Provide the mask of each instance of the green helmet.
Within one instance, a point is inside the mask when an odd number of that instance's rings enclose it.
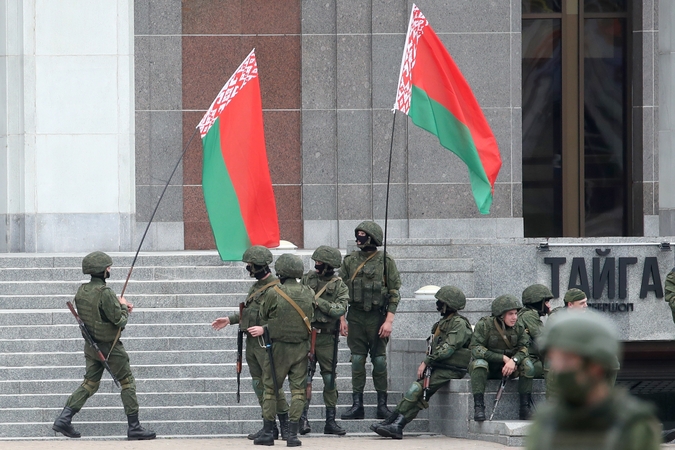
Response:
[[[492,303],[491,308],[492,316],[497,317],[501,316],[505,312],[516,309],[517,310],[521,309],[522,305],[518,299],[515,296],[508,294],[497,297]]]
[[[593,311],[566,311],[552,317],[550,323],[545,327],[544,332],[539,340],[539,348],[543,350],[554,348],[573,353],[598,363],[609,370],[615,370],[620,350],[620,345],[616,328],[608,319]]]
[[[541,284],[535,284],[528,287],[523,291],[522,296],[522,303],[525,305],[532,304],[552,299],[554,297],[552,293],[549,288]]]
[[[247,249],[244,253],[242,257],[242,261],[246,263],[251,263],[259,266],[263,266],[271,264],[273,260],[273,256],[271,252],[268,248],[259,245],[255,245]]]
[[[318,247],[313,253],[311,258],[315,261],[320,261],[334,268],[340,268],[342,260],[342,256],[339,250],[335,248],[326,245]]]
[[[440,289],[439,289],[435,295],[435,298],[439,301],[445,304],[449,307],[457,311],[464,309],[466,302],[466,298],[463,292],[458,288],[454,286],[444,286]]]
[[[564,302],[565,304],[583,300],[587,298],[585,292],[577,288],[572,288],[567,291],[564,297]]]
[[[355,228],[355,232],[362,231],[371,237],[373,245],[377,246],[381,246],[383,242],[383,232],[381,227],[376,223],[372,221],[364,221]]]
[[[89,254],[84,257],[82,261],[82,270],[84,274],[97,274],[102,273],[109,267],[113,265],[113,262],[110,256],[105,253],[100,251],[96,251]]]
[[[304,271],[304,266],[301,258],[292,254],[282,254],[277,260],[275,264],[275,271],[279,277],[298,278],[302,278]]]

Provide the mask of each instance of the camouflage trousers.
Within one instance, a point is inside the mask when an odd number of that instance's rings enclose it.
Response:
[[[471,361],[469,367],[469,371],[471,379],[472,391],[473,394],[480,394],[485,392],[488,379],[502,379],[502,369],[505,363],[489,363],[484,360],[480,359]],[[541,378],[543,375],[543,367],[540,360],[532,358],[526,358],[518,364],[512,377],[518,377],[518,391],[522,394],[532,393],[533,385],[533,378]]]
[[[246,341],[246,360],[252,380],[252,386],[262,409],[264,392],[263,381],[263,367],[266,359],[268,358],[266,349],[261,347],[262,337],[259,342],[258,338],[247,336]],[[277,404],[277,413],[282,414],[288,412],[289,406],[282,388],[280,387]]]
[[[333,382],[332,368],[335,337],[333,334],[325,333],[318,333],[316,341],[315,350],[318,366],[319,364],[320,372],[323,382],[323,400],[326,407],[336,407],[337,403],[338,395],[337,387]],[[306,404],[309,405],[309,399]]]
[[[387,392],[387,377],[386,348],[389,338],[379,338],[379,332],[382,322],[382,316],[378,309],[367,312],[350,307],[347,317],[348,325],[348,331],[347,342],[351,353],[352,371],[352,392],[357,393],[363,393],[366,381],[366,358],[369,353],[373,365],[372,378],[376,392]]]
[[[120,383],[122,389],[120,394],[126,415],[136,414],[139,410],[137,398],[135,381],[130,368],[128,355],[121,341],[118,341],[110,352],[111,343],[98,343],[101,352],[107,356],[109,351],[108,363],[113,373]],[[83,383],[69,397],[65,406],[75,411],[79,411],[90,397],[98,391],[101,379],[105,368],[93,348],[86,342],[84,349],[86,366]]]
[[[299,422],[306,400],[307,357],[309,348],[308,341],[297,343],[273,342],[272,347],[277,383],[281,390],[284,380],[288,377],[291,394],[291,402],[288,412],[290,422]],[[263,383],[264,387],[263,406],[263,419],[270,421],[275,420],[276,414],[282,411],[277,411],[278,393],[275,393],[270,360],[266,357],[263,369]]]
[[[428,401],[438,390],[441,387],[447,383],[452,379],[463,379],[464,373],[457,371],[446,369],[433,369],[431,375],[429,384],[428,397],[425,401],[424,396],[424,391],[423,387],[424,379],[414,381],[402,399],[398,404],[395,411],[403,415],[408,423],[414,419],[422,409],[427,409],[429,406]]]

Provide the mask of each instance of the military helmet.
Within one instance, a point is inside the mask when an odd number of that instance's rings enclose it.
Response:
[[[498,296],[492,303],[491,308],[492,316],[497,317],[501,316],[505,312],[516,309],[517,310],[521,309],[522,305],[518,299],[514,296],[509,294]]]
[[[339,250],[335,248],[326,245],[318,247],[313,253],[311,258],[315,261],[320,261],[334,268],[340,268],[342,261],[342,256]]]
[[[584,312],[568,310],[552,317],[539,340],[539,348],[543,350],[554,348],[573,353],[598,363],[609,370],[615,370],[620,350],[620,346],[617,329],[610,321],[598,313],[591,311]]]
[[[382,229],[376,222],[372,221],[364,221],[358,225],[355,229],[355,231],[363,231],[372,238],[372,243],[376,246],[381,246],[383,242],[383,233]]]
[[[463,292],[458,288],[454,286],[444,286],[440,289],[439,289],[435,295],[435,298],[439,301],[445,304],[449,307],[457,311],[464,309],[466,302],[466,298]]]
[[[587,298],[585,292],[577,288],[572,288],[567,291],[564,297],[564,302],[565,304],[583,300]]]
[[[99,251],[95,251],[85,256],[82,261],[82,270],[84,274],[97,274],[102,273],[109,267],[113,265],[113,262],[110,256],[103,252]]]
[[[537,303],[542,301],[546,301],[551,299],[554,297],[552,293],[549,288],[541,284],[533,284],[525,289],[522,294],[522,303],[525,305]]]
[[[301,258],[292,254],[282,254],[277,260],[275,264],[275,271],[279,277],[298,278],[302,278],[304,271],[304,266]]]
[[[242,261],[247,263],[251,263],[259,266],[263,266],[271,264],[273,260],[273,256],[270,250],[263,246],[258,245],[254,245],[245,251],[242,257]]]

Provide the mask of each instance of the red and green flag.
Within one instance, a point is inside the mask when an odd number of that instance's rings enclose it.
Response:
[[[253,49],[222,89],[198,125],[202,139],[204,155],[202,181],[204,200],[218,251],[222,260],[240,260],[244,251],[252,245],[275,247],[279,246],[279,229],[275,199],[270,176],[265,144],[260,87],[255,54]]]
[[[481,214],[488,214],[493,200],[494,184],[502,163],[496,140],[470,87],[441,41],[435,33],[420,10],[413,4],[402,62],[396,100],[394,107],[411,117],[413,123],[437,136],[441,145],[458,156],[468,167],[471,185],[475,201]]]

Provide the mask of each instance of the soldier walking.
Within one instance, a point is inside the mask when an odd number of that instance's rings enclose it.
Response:
[[[338,362],[333,358],[337,356],[338,335],[340,324],[340,318],[344,316],[347,308],[349,297],[349,291],[342,279],[335,274],[335,270],[341,266],[342,256],[338,249],[327,246],[320,246],[314,251],[312,258],[315,262],[314,270],[307,271],[302,280],[303,284],[310,287],[315,293],[314,298],[314,319],[311,326],[317,332],[315,354],[323,381],[323,399],[326,408],[324,434],[346,435],[346,431],[335,422],[338,395],[335,368]],[[303,411],[300,421],[300,435],[311,432],[308,417],[309,399]]]
[[[347,336],[347,342],[351,352],[352,372],[352,407],[341,415],[342,420],[364,418],[363,396],[366,380],[366,358],[369,353],[373,365],[372,377],[377,396],[377,419],[387,418],[391,412],[387,406],[387,379],[386,346],[392,331],[394,317],[399,301],[400,277],[394,260],[387,255],[385,267],[384,255],[376,249],[383,244],[383,235],[381,227],[373,221],[364,221],[355,228],[356,243],[360,250],[346,256],[340,269],[340,276],[349,288],[349,307],[346,320],[341,318],[341,333]]]
[[[441,313],[442,318],[432,326],[427,355],[417,370],[417,380],[413,383],[397,406],[393,413],[383,423],[372,425],[371,429],[381,436],[396,439],[402,439],[404,427],[414,419],[422,409],[428,408],[428,401],[436,393],[439,388],[448,383],[452,379],[461,379],[465,375],[471,356],[469,346],[472,335],[472,329],[468,320],[457,312],[466,306],[466,298],[464,294],[459,288],[452,286],[444,286],[435,294],[437,310]]]
[[[517,313],[522,307],[517,298],[511,295],[503,295],[496,298],[492,303],[491,307],[492,315],[480,319],[476,325],[470,346],[473,359],[469,366],[474,404],[474,421],[485,421],[485,413],[484,394],[488,378],[493,379],[500,379],[504,377],[518,378],[518,389],[520,396],[520,419],[525,420],[529,414],[532,388],[532,378],[535,373],[534,365],[528,357],[529,337],[523,325],[517,323],[518,317]]]
[[[242,316],[236,313],[226,317],[217,319],[211,324],[214,329],[219,330],[231,324],[240,324],[241,328],[246,331],[246,360],[252,380],[253,390],[262,409],[264,391],[262,379],[264,362],[267,358],[266,351],[257,337],[253,337],[250,332],[251,327],[265,325],[259,314],[262,296],[269,290],[279,283],[279,279],[271,273],[269,265],[273,260],[273,256],[269,249],[263,246],[255,245],[245,251],[241,260],[247,264],[246,268],[251,278],[256,278],[256,282],[249,290],[245,303]],[[284,394],[281,390],[278,397],[277,406],[278,416],[281,428],[281,438],[286,440],[288,432],[288,411],[289,407]],[[257,432],[248,435],[248,439],[253,440],[262,434],[263,428]],[[274,439],[279,438],[279,430],[274,420],[273,433]]]
[[[128,354],[119,338],[127,323],[129,313],[133,310],[133,305],[127,302],[124,297],[117,297],[107,285],[105,280],[110,277],[113,260],[105,253],[98,251],[86,255],[82,262],[82,273],[91,275],[91,281],[80,286],[76,294],[74,301],[78,314],[84,323],[95,343],[107,358],[108,365],[121,385],[121,397],[128,423],[127,437],[131,440],[147,440],[156,438],[155,432],[143,428],[138,421],[139,406],[137,401],[135,380],[130,368]],[[73,428],[71,421],[73,417],[84,405],[89,397],[97,392],[105,367],[94,349],[89,343],[85,343],[84,350],[86,365],[86,370],[83,383],[69,397],[63,410],[54,423],[52,429],[70,438],[78,438],[82,435]]]
[[[282,254],[274,265],[280,284],[266,291],[262,298],[260,313],[261,319],[267,322],[267,326],[255,326],[250,329],[251,335],[255,337],[261,336],[267,332],[269,338],[265,343],[272,346],[264,365],[263,376],[264,393],[263,400],[263,433],[253,441],[255,445],[274,445],[273,429],[277,407],[277,391],[274,386],[281,386],[287,376],[289,381],[291,396],[289,412],[289,432],[287,443],[289,447],[300,446],[302,442],[298,439],[299,423],[305,404],[306,394],[307,359],[309,347],[309,339],[313,314],[314,292],[310,288],[299,283],[297,279],[302,278],[304,270],[302,260],[297,256],[289,254]]]
[[[613,388],[609,381],[620,352],[617,331],[611,322],[592,311],[584,313],[570,311],[557,314],[547,326],[539,344],[540,349],[547,353],[551,371],[556,373],[559,386],[558,401],[543,405],[536,413],[527,438],[527,449],[575,449],[654,450],[660,448],[661,438],[661,428],[650,406],[632,397],[621,389]]]

